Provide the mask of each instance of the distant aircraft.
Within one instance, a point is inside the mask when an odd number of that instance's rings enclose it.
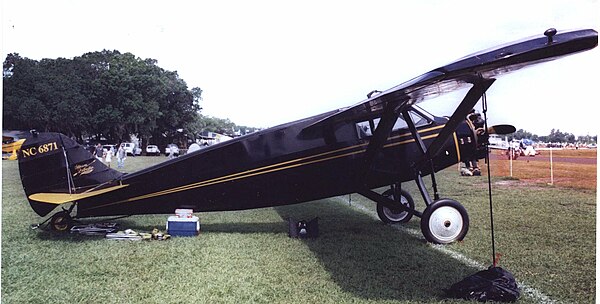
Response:
[[[232,139],[232,137],[226,135],[213,132],[209,132],[205,131],[200,134],[200,143],[204,146],[208,146],[219,143],[227,141]]]
[[[519,140],[519,146],[521,150],[521,156],[528,156],[533,157],[538,154],[539,154],[539,152],[535,150],[533,141],[529,139],[523,139]]]
[[[497,135],[490,135],[488,142],[489,142],[488,147],[492,150],[502,150],[504,155],[509,159],[516,160],[520,156],[528,156],[533,157],[540,153],[536,150],[535,150],[533,141],[529,139],[513,140],[510,143],[506,138],[502,139]]]
[[[551,29],[543,35],[496,47],[470,55],[377,94],[369,94],[367,99],[353,106],[281,125],[214,145],[133,173],[125,174],[108,168],[77,143],[64,135],[55,133],[35,133],[25,141],[19,154],[19,164],[23,187],[32,208],[39,216],[46,216],[58,206],[69,206],[50,218],[50,226],[57,230],[67,230],[75,219],[104,216],[147,214],[168,214],[179,208],[192,209],[196,212],[238,210],[293,204],[352,193],[359,193],[376,202],[379,218],[386,223],[404,223],[414,216],[421,218],[421,230],[427,240],[434,243],[449,243],[462,240],[469,229],[469,218],[466,210],[458,201],[440,197],[434,173],[464,160],[485,158],[489,134],[514,133],[515,127],[503,125],[487,128],[485,123],[476,123],[466,118],[481,98],[485,115],[487,107],[485,93],[501,74],[596,47],[598,42],[597,32],[592,29],[562,32]],[[459,89],[465,89],[466,94],[450,117],[437,117],[421,109],[417,104],[427,99]],[[427,207],[421,212],[417,210],[409,193],[401,188],[402,183],[415,181]],[[432,180],[432,195],[423,179],[429,174]],[[371,189],[390,186],[382,195]]]
[[[17,160],[18,156],[17,152],[18,152],[25,140],[24,138],[19,138],[18,134],[20,134],[23,132],[12,132],[9,134],[3,134],[2,141],[2,160]]]
[[[502,137],[496,134],[493,134],[489,136],[488,143],[489,141],[488,147],[494,149],[508,149],[509,147],[509,143],[506,137],[502,138]]]

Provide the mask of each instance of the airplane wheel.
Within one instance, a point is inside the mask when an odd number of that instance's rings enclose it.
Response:
[[[427,241],[437,244],[448,244],[456,241],[460,241],[466,236],[469,226],[469,218],[466,210],[461,204],[454,200],[448,199],[441,199],[436,201],[426,208],[421,219],[421,230]]]
[[[52,230],[61,232],[69,230],[73,225],[73,220],[68,211],[62,211],[53,215],[50,222],[50,226]]]
[[[414,213],[401,210],[393,210],[386,207],[378,203],[377,206],[377,213],[381,221],[392,224],[397,223],[405,223],[409,221],[412,217]],[[398,202],[411,209],[414,210],[415,205],[413,200],[409,193],[403,190],[400,191],[400,197],[395,199],[393,197],[393,190],[388,188],[382,195],[393,200]]]

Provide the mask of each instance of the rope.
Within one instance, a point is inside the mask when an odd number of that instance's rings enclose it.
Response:
[[[488,178],[488,185],[489,203],[490,217],[491,233],[492,251],[492,255],[493,267],[496,267],[498,258],[496,255],[495,241],[494,224],[493,212],[492,189],[491,179],[490,158],[490,152],[488,144],[486,144],[486,158]],[[488,128],[487,119],[487,100],[485,92],[482,96],[482,104],[484,119],[485,129],[487,133]]]

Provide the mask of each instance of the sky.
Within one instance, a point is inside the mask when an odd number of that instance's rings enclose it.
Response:
[[[368,92],[376,89],[382,91],[469,54],[501,44],[540,34],[552,27],[559,30],[600,28],[600,6],[598,1],[581,0],[515,1],[310,1],[140,1],[128,0],[76,1],[60,0],[2,0],[2,59],[14,52],[31,59],[70,58],[105,49],[131,53],[138,57],[157,59],[159,67],[177,72],[190,88],[199,86],[203,91],[202,114],[229,119],[238,125],[257,127],[269,127],[355,104],[365,99]],[[537,135],[549,135],[551,128],[578,135],[597,135],[599,129],[597,108],[599,79],[597,75],[599,53],[596,49],[501,76],[487,92],[489,124],[508,123]],[[432,100],[426,106],[433,114],[450,115],[448,108]]]

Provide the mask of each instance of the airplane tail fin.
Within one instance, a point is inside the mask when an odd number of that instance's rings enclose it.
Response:
[[[23,144],[19,153],[19,168],[22,184],[32,209],[40,216],[45,216],[61,203],[52,203],[36,200],[34,194],[45,193],[64,193],[71,194],[80,193],[107,184],[120,178],[124,174],[109,168],[83,147],[65,135],[58,133],[39,133],[27,138]]]

